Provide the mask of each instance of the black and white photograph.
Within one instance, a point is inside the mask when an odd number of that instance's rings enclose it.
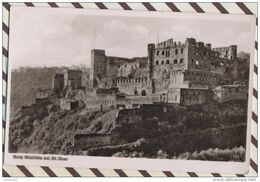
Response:
[[[246,162],[247,144],[249,126],[248,115],[250,109],[251,67],[254,55],[253,49],[255,17],[251,16],[244,17],[227,15],[195,15],[191,13],[172,15],[166,13],[138,12],[125,12],[115,11],[97,12],[89,10],[51,10],[47,8],[16,8],[11,9],[10,22],[10,60],[8,128],[6,150],[13,160],[19,160],[19,154],[30,154],[60,156],[97,157],[119,159],[123,158],[134,159],[158,159],[162,161],[193,161],[234,162],[241,163]]]

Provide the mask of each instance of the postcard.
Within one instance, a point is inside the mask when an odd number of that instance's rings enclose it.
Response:
[[[163,12],[104,10],[88,10],[84,9],[20,7],[12,6],[10,12],[8,99],[5,164],[23,165],[110,168],[115,169],[135,169],[229,173],[246,173],[249,169],[250,126],[252,105],[252,73],[254,53],[255,23],[255,16],[247,15],[207,14]]]

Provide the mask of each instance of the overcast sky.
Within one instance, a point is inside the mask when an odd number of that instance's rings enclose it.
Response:
[[[238,51],[250,52],[250,24],[246,22],[232,21],[193,20],[169,18],[146,18],[126,17],[82,15],[75,13],[50,13],[43,11],[35,11],[36,8],[31,8],[35,10],[24,11],[24,9],[13,11],[11,22],[10,49],[10,61],[12,61],[13,68],[17,68],[23,66],[66,66],[83,64],[90,65],[90,50],[94,48],[99,49],[105,49],[107,56],[120,56],[129,58],[139,56],[147,56],[147,43],[158,43],[158,38],[161,41],[172,38],[176,41],[184,42],[187,37],[194,37],[198,41],[202,41],[206,43],[211,43],[213,47],[227,46],[234,44],[238,44]],[[95,46],[94,43],[94,26],[95,28]]]

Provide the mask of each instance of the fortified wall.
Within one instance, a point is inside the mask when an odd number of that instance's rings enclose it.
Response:
[[[226,102],[232,100],[239,100],[241,99],[246,100],[248,97],[248,88],[244,85],[222,85],[220,86],[219,86],[214,89],[213,88],[214,95],[213,99],[217,101],[223,103],[221,102]]]
[[[104,88],[109,88],[114,85],[113,84],[114,79],[121,77],[126,78],[131,77],[135,77],[137,74],[140,78],[146,76],[146,63],[147,58],[145,57],[126,58],[110,56],[106,56],[104,50],[98,50],[96,49],[91,51],[91,61],[90,78],[90,82],[91,88],[97,88],[95,87]]]
[[[105,50],[95,49],[91,51],[91,64],[89,81],[90,88],[82,90],[81,94],[76,94],[77,98],[84,100],[86,106],[90,108],[93,107],[99,108],[106,107],[129,108],[137,107],[143,104],[149,104],[157,102],[173,104],[188,105],[193,105],[206,103],[210,99],[214,99],[220,102],[224,102],[230,97],[237,99],[245,99],[247,98],[245,89],[235,89],[233,84],[237,77],[240,63],[237,58],[237,46],[233,45],[228,47],[216,48],[212,48],[210,43],[205,44],[193,38],[187,38],[184,43],[180,42],[176,42],[171,39],[155,44],[148,44],[147,49],[147,57],[141,57],[127,58],[111,56],[106,56]],[[79,90],[82,86],[82,72],[75,70],[69,70],[64,74],[56,74],[53,80],[53,88],[58,92],[67,93],[66,98],[69,93],[74,93],[73,90]],[[215,94],[214,98],[211,94]]]

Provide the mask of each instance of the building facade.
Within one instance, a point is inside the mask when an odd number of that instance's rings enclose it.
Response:
[[[175,42],[171,39],[155,44],[148,44],[147,49],[147,57],[133,58],[123,58],[106,56],[104,50],[92,50],[91,55],[91,67],[90,78],[92,89],[99,88],[110,89],[112,86],[118,88],[118,93],[125,93],[124,101],[119,101],[116,96],[111,94],[106,96],[95,93],[85,101],[88,103],[96,103],[93,105],[116,105],[119,103],[127,105],[131,104],[138,105],[141,103],[136,101],[131,102],[131,98],[141,97],[146,97],[146,99],[139,99],[146,103],[157,102],[155,101],[187,105],[202,104],[212,97],[211,92],[219,86],[224,85],[232,85],[237,79],[237,65],[239,61],[237,57],[237,45],[232,45],[228,47],[212,48],[210,43],[205,44],[192,38],[187,38],[184,43],[179,42]],[[245,92],[241,93],[237,98],[245,98]],[[218,93],[216,91],[212,93]]]

